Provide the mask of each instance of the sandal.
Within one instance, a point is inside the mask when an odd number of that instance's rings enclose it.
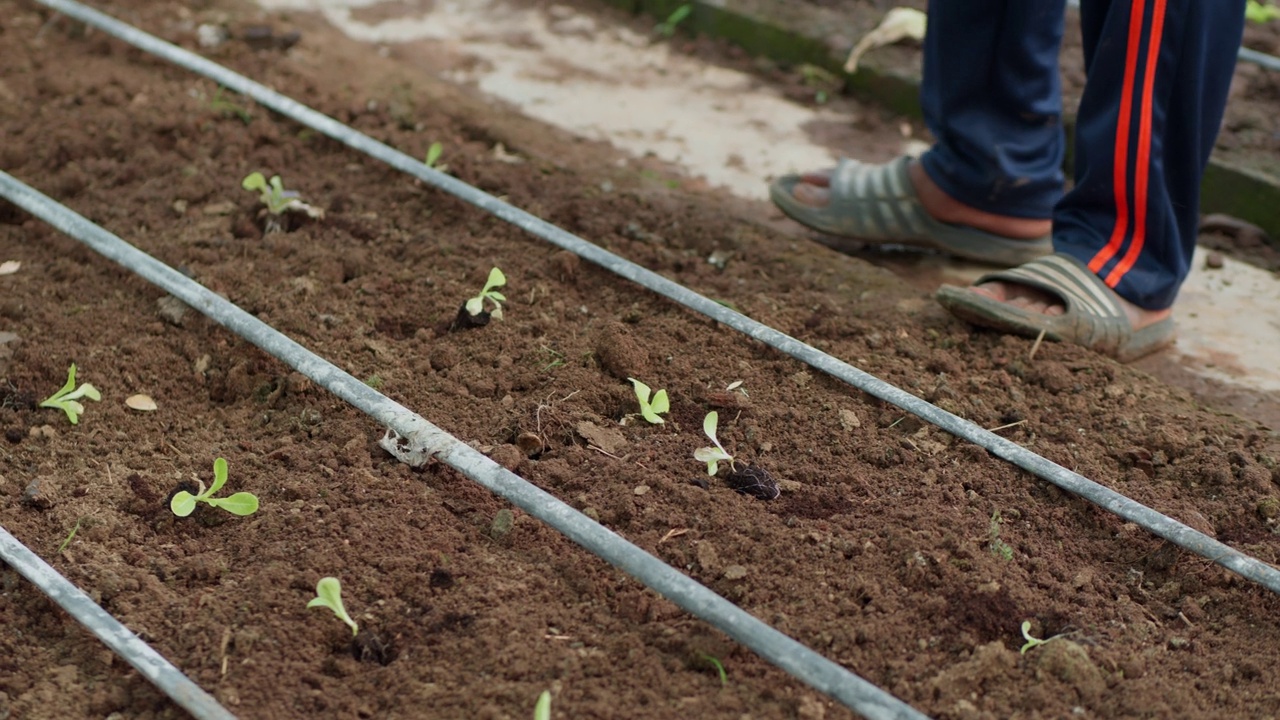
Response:
[[[830,181],[830,202],[822,207],[809,206],[796,199],[792,191],[803,181],[800,175],[786,175],[775,180],[770,187],[771,200],[790,217],[807,226],[837,236],[852,238],[871,244],[897,244],[935,249],[958,257],[994,265],[1014,266],[1052,252],[1051,236],[1021,240],[935,220],[923,209],[908,173],[911,157],[903,156],[885,165],[871,165],[847,158],[841,159]],[[846,249],[838,243],[824,243],[839,250]]]
[[[1022,336],[1038,337],[1042,331],[1046,339],[1074,343],[1127,363],[1173,344],[1176,330],[1171,316],[1139,330],[1133,328],[1115,292],[1074,256],[1055,254],[1037,259],[1018,267],[982,276],[975,284],[998,280],[1028,286],[1056,295],[1063,301],[1066,309],[1063,315],[1053,316],[1017,307],[974,292],[969,288],[943,285],[936,294],[937,301],[956,317],[972,324]]]

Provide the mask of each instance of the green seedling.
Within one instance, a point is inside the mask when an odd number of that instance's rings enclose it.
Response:
[[[328,607],[337,617],[351,628],[353,632],[353,636],[358,635],[359,630],[358,625],[345,609],[341,596],[341,588],[340,581],[334,577],[324,577],[316,584],[316,597],[307,603],[307,608]]]
[[[67,381],[61,389],[40,403],[39,407],[60,409],[65,412],[71,424],[78,424],[79,416],[84,413],[84,406],[79,402],[81,398],[100,402],[101,396],[98,390],[90,384],[85,383],[76,388],[76,366],[73,362],[69,368]]]
[[[691,13],[693,8],[692,4],[684,4],[675,9],[663,22],[655,26],[655,31],[664,37],[669,38],[673,36],[678,25],[688,18]]]
[[[448,168],[448,164],[437,164],[443,153],[443,146],[441,142],[437,141],[431,144],[425,157],[424,164],[428,167],[444,173]]]
[[[1024,638],[1027,642],[1020,648],[1020,653],[1024,654],[1029,650],[1033,648],[1047,643],[1062,636],[1057,635],[1044,639],[1035,638],[1030,633],[1032,623],[1028,620],[1021,623],[1021,631]]]
[[[209,104],[211,109],[226,116],[234,116],[239,118],[246,125],[251,124],[252,116],[247,109],[224,97],[224,87],[219,86]]]
[[[722,662],[717,658],[708,654],[699,652],[698,655],[713,667],[717,672],[722,686],[727,686],[727,673]]]
[[[552,698],[550,690],[544,690],[539,696],[536,702],[534,710],[534,720],[550,720],[551,716],[551,700]]]
[[[63,552],[70,544],[74,538],[81,526],[82,519],[78,519],[68,535],[60,545],[57,550],[58,553]]]
[[[487,299],[495,308],[489,312],[491,317],[502,320],[502,307],[501,303],[506,301],[505,296],[494,288],[505,286],[506,282],[505,276],[499,268],[493,267],[490,272],[487,281],[480,293],[466,301],[465,310],[470,316],[478,316],[484,309],[484,304]]]
[[[1014,556],[1014,549],[1001,539],[1001,528],[1003,520],[998,508],[992,515],[989,524],[989,549],[992,554],[1006,561],[1011,561]]]
[[[375,390],[381,389],[384,385],[384,380],[377,374],[373,374],[366,378],[363,382],[369,387]]]
[[[224,498],[212,497],[226,484],[228,473],[227,461],[219,456],[214,463],[214,482],[207,490],[202,481],[197,480],[200,491],[194,495],[185,490],[177,491],[170,502],[171,511],[179,517],[187,517],[194,511],[198,502],[203,502],[213,507],[219,507],[237,516],[246,516],[255,513],[259,508],[259,499],[249,492],[239,492]]]
[[[651,388],[642,382],[633,378],[627,378],[633,385],[634,392],[641,408],[641,414],[645,420],[652,424],[664,424],[664,419],[659,415],[670,411],[670,407],[666,390],[659,390],[651,396]]]
[[[262,173],[254,171],[243,179],[242,186],[245,190],[258,192],[260,200],[268,212],[266,232],[276,232],[281,229],[280,218],[285,212],[295,211],[302,212],[315,219],[321,219],[324,215],[323,210],[304,202],[297,191],[285,190],[279,175],[273,175],[268,182]]]
[[[1245,11],[1245,15],[1247,20],[1254,23],[1261,24],[1266,23],[1273,19],[1280,17],[1280,8],[1270,2],[1263,3],[1256,0],[1247,0]]]
[[[717,472],[719,462],[729,462],[732,470],[734,466],[734,457],[725,450],[717,438],[718,411],[711,411],[705,416],[703,426],[704,432],[716,447],[703,447],[695,450],[694,455],[696,460],[707,463],[708,474],[714,476]]]

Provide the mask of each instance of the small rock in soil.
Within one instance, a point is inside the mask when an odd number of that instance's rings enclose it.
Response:
[[[49,484],[43,478],[36,478],[29,483],[24,490],[22,497],[23,502],[39,510],[46,510],[54,504],[50,492]]]
[[[648,365],[648,354],[623,326],[616,324],[603,330],[597,335],[595,352],[602,368],[621,381],[631,377],[643,379]]]
[[[516,446],[524,453],[526,457],[533,457],[539,454],[543,451],[543,445],[541,439],[536,433],[525,432],[519,434],[515,440]]]
[[[514,470],[526,457],[525,453],[516,446],[509,444],[504,444],[496,447],[489,455],[492,460],[508,470]]]
[[[1205,264],[1206,268],[1213,269],[1221,269],[1224,265],[1224,258],[1221,252],[1215,251],[1211,251],[1206,255]]]
[[[57,432],[51,425],[47,425],[34,426],[29,429],[28,436],[37,439],[52,439],[57,437]]]
[[[497,512],[489,530],[489,534],[492,539],[496,541],[502,541],[508,536],[513,528],[514,518],[512,511],[504,508]]]
[[[162,320],[171,325],[181,327],[188,309],[187,305],[177,298],[170,295],[157,299],[158,313]]]
[[[780,491],[777,481],[763,468],[756,466],[748,466],[738,470],[732,471],[726,479],[729,487],[738,492],[750,495],[762,500],[773,500],[780,496]]]

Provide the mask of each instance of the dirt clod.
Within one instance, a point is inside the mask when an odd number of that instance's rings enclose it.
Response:
[[[759,466],[751,465],[730,472],[725,479],[730,488],[738,492],[752,496],[762,500],[773,500],[779,497],[780,489],[777,482],[768,471]]]

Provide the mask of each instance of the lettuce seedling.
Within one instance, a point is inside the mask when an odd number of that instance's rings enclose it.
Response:
[[[1044,639],[1035,638],[1030,633],[1031,621],[1024,621],[1021,625],[1021,631],[1023,636],[1027,642],[1020,648],[1020,654],[1024,654],[1030,649],[1047,643],[1062,636],[1057,635]]]
[[[84,413],[84,406],[79,402],[81,398],[100,402],[101,396],[98,390],[90,384],[85,383],[76,388],[76,366],[73,362],[69,368],[67,381],[61,389],[40,403],[39,407],[60,409],[65,412],[71,424],[78,424],[78,417]]]
[[[185,490],[177,491],[170,502],[171,512],[180,517],[188,517],[194,510],[198,502],[204,502],[213,507],[219,507],[235,515],[246,516],[255,513],[259,508],[259,499],[249,492],[239,492],[224,498],[216,498],[212,496],[227,482],[228,468],[227,461],[219,456],[214,463],[214,483],[206,490],[202,481],[197,480],[199,487],[198,493],[194,495]]]
[[[341,620],[353,630],[353,636],[358,635],[359,630],[358,625],[347,612],[342,601],[340,581],[334,577],[324,577],[316,584],[316,597],[307,603],[306,608],[327,607]]]
[[[424,164],[429,168],[444,172],[448,170],[448,164],[437,164],[443,153],[443,144],[437,141],[431,144],[425,157]]]
[[[725,450],[717,438],[718,411],[710,411],[704,419],[704,432],[716,447],[706,447],[698,448],[694,453],[695,459],[707,463],[708,474],[714,476],[717,472],[719,462],[726,461],[730,463],[731,470],[735,468],[734,457]]]
[[[260,199],[268,212],[266,232],[277,232],[281,229],[280,218],[285,212],[293,211],[302,212],[315,219],[323,218],[324,214],[323,210],[310,205],[302,200],[298,192],[284,189],[279,175],[273,175],[268,183],[262,173],[255,171],[243,179],[242,186],[246,190],[259,192]]]
[[[506,301],[505,296],[493,288],[505,286],[506,282],[505,276],[499,268],[495,267],[491,270],[485,285],[478,295],[468,299],[465,304],[465,311],[472,316],[478,316],[484,309],[484,303],[486,299],[493,304],[494,308],[489,314],[493,318],[502,320],[502,308],[501,303]]]
[[[1256,0],[1248,0],[1245,11],[1246,19],[1251,22],[1260,24],[1265,23],[1280,16],[1280,8],[1269,2],[1264,4]]]
[[[551,700],[552,698],[550,690],[544,690],[537,699],[534,711],[534,720],[550,720],[551,716]]]
[[[651,388],[642,382],[633,378],[627,378],[633,385],[634,391],[641,409],[641,414],[645,420],[653,424],[664,424],[664,419],[659,415],[669,412],[670,406],[666,390],[659,390],[651,396]]]
[[[685,4],[678,7],[669,15],[665,21],[655,26],[655,31],[665,37],[669,38],[673,36],[676,29],[691,13],[693,9],[692,4]]]

